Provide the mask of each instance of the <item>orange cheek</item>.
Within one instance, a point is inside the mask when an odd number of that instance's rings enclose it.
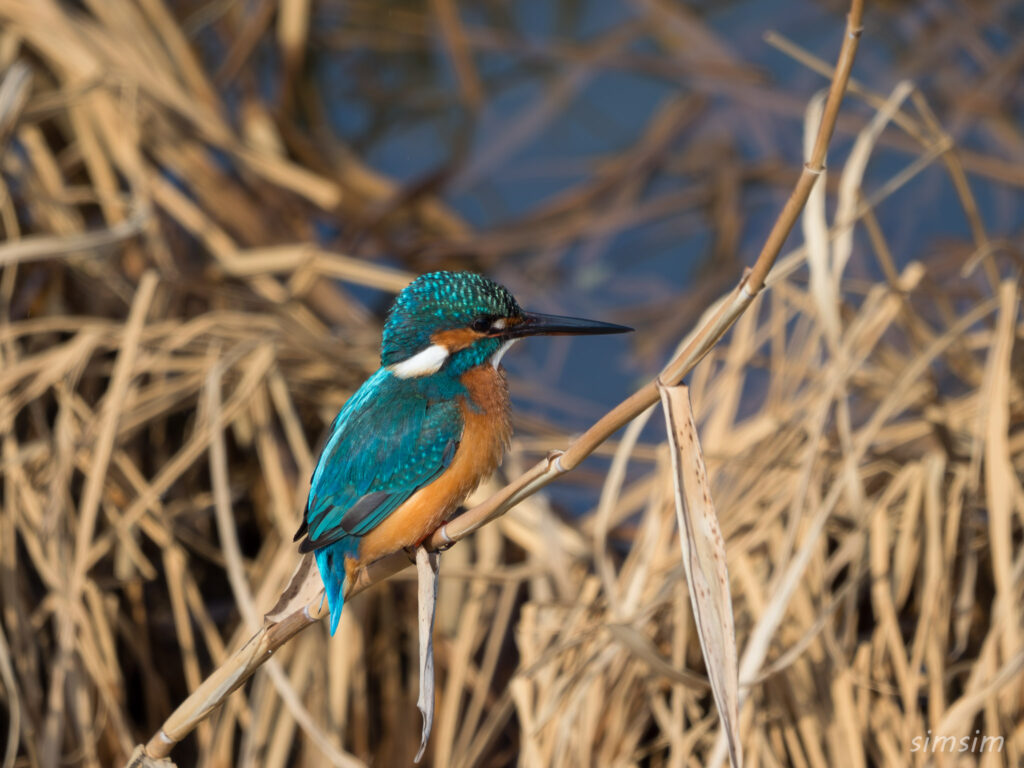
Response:
[[[432,335],[431,340],[432,343],[446,348],[451,352],[455,352],[467,348],[484,335],[471,329],[465,328],[441,331]]]

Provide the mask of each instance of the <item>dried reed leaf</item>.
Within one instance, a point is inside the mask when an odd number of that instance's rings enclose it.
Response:
[[[6,70],[0,85],[0,155],[5,154],[8,141],[30,96],[32,80],[32,70],[25,62],[17,61]]]
[[[1014,567],[1013,504],[1023,498],[1020,475],[1014,471],[1007,443],[1010,421],[1011,359],[1019,313],[1019,281],[1010,278],[999,286],[999,310],[983,386],[983,402],[985,446],[985,484],[993,574],[997,590],[1007,596],[1014,593],[1018,585],[1013,575]],[[1015,608],[1007,622],[1007,629],[1001,640],[1002,657],[1007,660],[1016,652],[1020,623]],[[1015,606],[1017,600],[1010,600],[1006,605]]]
[[[6,746],[4,750],[2,766],[8,768],[14,766],[16,760],[21,736],[20,729],[22,714],[22,705],[14,673],[11,656],[10,647],[2,630],[0,630],[0,680],[3,684],[9,716],[8,720]]]
[[[420,744],[413,762],[418,763],[424,755],[432,728],[435,701],[434,680],[433,630],[437,596],[439,554],[428,550],[421,546],[416,550],[416,563],[419,586],[418,590],[419,670],[419,691],[417,705],[422,717],[422,724]]]
[[[277,26],[277,35],[279,43],[283,51],[288,65],[293,71],[299,68],[305,51],[309,31],[311,10],[310,5],[310,0],[282,0],[278,11]]]
[[[141,233],[149,216],[143,212],[137,212],[128,218],[103,230],[63,236],[30,236],[0,245],[0,267],[21,263],[91,252],[98,257],[104,249],[123,242]]]
[[[302,556],[287,584],[274,606],[264,616],[264,624],[279,623],[288,617],[305,610],[316,598],[320,597],[324,590],[322,579],[316,567],[315,559],[310,552]]]
[[[807,259],[810,277],[810,291],[825,330],[826,338],[831,346],[837,346],[840,332],[839,323],[839,298],[837,287],[832,279],[831,248],[829,240],[825,206],[827,173],[823,170],[819,182],[811,191],[801,217],[801,223],[807,250]],[[826,92],[820,90],[808,103],[804,120],[804,156],[810,159],[823,114]]]
[[[743,756],[739,730],[739,690],[735,631],[725,548],[711,496],[705,463],[701,452],[686,385],[667,387],[659,384],[673,460],[676,509],[682,555],[695,623],[718,713],[729,744],[730,761],[735,768],[742,766]]]
[[[612,623],[607,626],[610,633],[619,641],[650,666],[652,672],[675,681],[684,686],[697,690],[706,690],[709,686],[709,680],[701,675],[685,669],[679,669],[671,665],[661,657],[650,640],[631,625],[627,624]]]
[[[883,131],[901,110],[903,103],[913,90],[913,84],[909,81],[900,81],[893,89],[892,93],[879,107],[867,127],[860,131],[841,174],[835,218],[836,223],[855,221],[859,198],[859,191],[868,162]],[[844,227],[838,234],[832,247],[831,264],[831,276],[834,290],[838,292],[844,271],[853,250],[853,227]]]

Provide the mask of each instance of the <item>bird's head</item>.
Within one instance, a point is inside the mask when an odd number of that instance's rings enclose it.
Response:
[[[628,327],[595,321],[525,312],[507,289],[476,273],[439,271],[423,275],[406,287],[396,298],[385,323],[382,348],[382,365],[401,378],[414,378],[431,375],[443,370],[456,376],[476,366],[490,363],[497,367],[505,350],[517,339],[532,335],[609,334],[631,331]]]

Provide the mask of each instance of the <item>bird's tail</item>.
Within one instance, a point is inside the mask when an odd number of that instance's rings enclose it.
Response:
[[[346,559],[356,557],[358,550],[358,540],[346,537],[315,551],[315,556],[324,586],[330,613],[330,634],[334,636],[340,617],[344,602],[344,589],[346,574]]]

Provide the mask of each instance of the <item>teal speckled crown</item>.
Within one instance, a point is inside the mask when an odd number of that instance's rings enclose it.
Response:
[[[512,317],[522,315],[522,310],[510,292],[504,287],[481,275],[470,272],[437,271],[420,276],[399,294],[390,310],[384,327],[381,359],[383,367],[395,364],[430,346],[432,334],[444,330],[469,327],[479,317]]]

